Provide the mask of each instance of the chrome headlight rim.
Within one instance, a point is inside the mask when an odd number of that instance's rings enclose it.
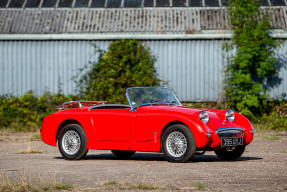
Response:
[[[202,111],[199,115],[199,119],[205,124],[207,124],[209,121],[209,116],[207,112],[208,111]]]
[[[225,115],[225,119],[230,122],[233,122],[235,119],[235,112],[234,114],[233,110],[230,109],[226,111]]]

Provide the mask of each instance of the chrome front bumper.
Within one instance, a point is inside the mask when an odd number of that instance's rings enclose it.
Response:
[[[234,137],[243,137],[244,131],[243,129],[236,127],[223,127],[225,128],[220,128],[216,130],[216,134],[217,134],[219,138]]]

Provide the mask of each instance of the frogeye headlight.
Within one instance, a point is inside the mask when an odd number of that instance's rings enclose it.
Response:
[[[209,116],[207,112],[206,111],[202,111],[199,116],[199,118],[203,123],[207,124],[209,120]]]
[[[230,109],[226,111],[225,116],[226,120],[227,120],[231,122],[233,122],[235,120],[235,116],[234,112]]]

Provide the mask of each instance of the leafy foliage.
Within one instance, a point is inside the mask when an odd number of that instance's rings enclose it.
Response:
[[[47,92],[42,96],[36,97],[32,91],[28,91],[24,96],[17,97],[11,96],[2,96],[0,99],[0,128],[10,127],[9,128],[13,127],[17,130],[31,130],[35,129],[35,127],[39,126],[41,122],[41,118],[42,118],[56,111],[56,106],[61,104],[66,101],[70,101],[74,99],[73,97],[69,96],[64,96],[60,94],[51,94]]]
[[[90,100],[106,100],[111,103],[127,103],[125,93],[126,88],[134,86],[155,86],[159,85],[160,80],[156,77],[156,73],[154,65],[155,61],[155,57],[150,54],[148,49],[143,47],[143,46],[139,41],[133,40],[119,40],[111,43],[107,52],[99,49],[95,46],[96,52],[99,53],[99,57],[98,62],[91,63],[92,65],[90,70],[82,76],[78,82],[78,86],[83,88],[80,92],[85,99]]]
[[[266,89],[268,80],[278,73],[279,69],[275,55],[276,48],[279,48],[279,43],[270,36],[270,24],[268,20],[268,16],[260,13],[260,8],[258,0],[232,0],[228,8],[228,12],[234,35],[231,39],[233,43],[225,46],[224,48],[227,52],[236,47],[236,54],[232,56],[228,59],[229,62],[226,69],[225,92],[226,99],[229,106],[239,111],[243,114],[251,118],[254,114],[259,115],[271,109],[266,100],[268,96]]]

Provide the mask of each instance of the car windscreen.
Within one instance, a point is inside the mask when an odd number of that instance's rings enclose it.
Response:
[[[133,107],[144,105],[155,104],[164,104],[177,105],[181,105],[177,98],[176,97],[170,90],[170,89],[163,87],[134,87],[132,88],[128,88],[127,91],[128,100]]]

